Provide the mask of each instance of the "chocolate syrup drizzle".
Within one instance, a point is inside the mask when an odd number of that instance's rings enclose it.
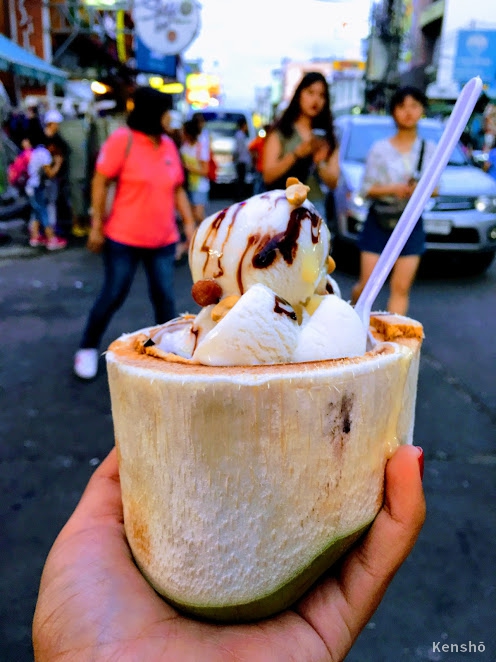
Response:
[[[247,255],[252,247],[255,246],[254,254],[252,258],[252,266],[257,269],[263,269],[269,267],[276,260],[278,250],[287,264],[292,264],[296,256],[298,248],[298,241],[303,221],[308,218],[311,223],[311,238],[313,245],[318,242],[321,220],[318,215],[305,207],[297,207],[291,211],[289,220],[286,230],[273,236],[269,234],[261,235],[257,233],[248,237],[246,246],[239,261],[236,275],[238,287],[240,294],[244,294],[244,286],[242,280],[243,265]],[[219,229],[227,215],[229,208],[223,210],[217,214],[206,233],[200,251],[206,254],[205,262],[203,268],[203,274],[206,278],[210,260],[214,255],[217,260],[217,270],[212,269],[211,278],[220,278],[225,272],[221,261],[224,253],[224,249],[228,241],[237,216],[247,202],[243,201],[236,206],[228,226],[225,237],[218,251],[213,249]],[[275,199],[275,204],[282,200],[286,200],[285,196],[281,195]],[[269,194],[264,194],[260,197],[269,197]]]
[[[309,218],[311,222],[311,239],[313,244],[317,244],[321,220],[319,216],[308,209],[304,207],[298,207],[292,210],[286,231],[278,234],[261,242],[261,247],[255,253],[252,260],[253,267],[259,269],[266,268],[272,264],[276,258],[278,249],[287,264],[292,264],[296,256],[298,245],[298,240],[301,230],[303,220]]]
[[[274,312],[279,314],[283,314],[285,315],[294,321],[297,321],[297,316],[295,312],[289,303],[284,299],[276,295],[275,300]]]

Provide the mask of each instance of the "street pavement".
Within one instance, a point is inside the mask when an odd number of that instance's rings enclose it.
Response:
[[[346,659],[351,662],[441,661],[454,662],[465,655],[475,660],[496,662],[496,552],[496,478],[496,393],[494,340],[496,336],[496,264],[486,275],[471,279],[420,279],[413,291],[411,314],[424,321],[427,336],[421,362],[415,439],[425,449],[426,463],[424,482],[428,508],[427,520],[414,551],[397,574],[384,599]],[[21,226],[13,243],[0,249],[0,337],[2,342],[0,388],[2,399],[0,419],[0,662],[32,662],[30,631],[41,571],[52,542],[76,505],[91,474],[113,445],[109,397],[103,357],[98,378],[87,384],[72,375],[72,359],[88,311],[98,291],[102,272],[100,258],[87,252],[82,241],[73,241],[67,250],[50,254],[43,250],[26,248]],[[103,349],[118,335],[153,323],[145,280],[141,271],[123,308],[115,315],[102,344]],[[197,308],[190,296],[191,281],[187,265],[176,268],[177,310],[195,312]],[[336,273],[345,297],[349,295],[354,276],[344,272]],[[470,643],[478,648],[469,653],[445,652]],[[223,207],[223,201],[213,201],[211,209]],[[377,306],[385,305],[383,293]]]

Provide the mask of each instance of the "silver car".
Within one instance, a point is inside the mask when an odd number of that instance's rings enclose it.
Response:
[[[457,253],[465,273],[482,273],[490,266],[496,251],[496,181],[480,169],[470,164],[459,145],[451,155],[450,160],[440,179],[437,196],[429,200],[422,215],[427,238],[427,252],[437,251]],[[341,176],[335,192],[336,214],[331,229],[338,241],[355,242],[367,216],[369,202],[359,194],[367,154],[372,144],[395,133],[395,125],[392,117],[375,115],[357,115],[353,116],[342,116],[336,119],[336,130],[340,146]],[[419,133],[423,138],[438,143],[444,128],[442,122],[432,119],[423,119],[419,124]]]

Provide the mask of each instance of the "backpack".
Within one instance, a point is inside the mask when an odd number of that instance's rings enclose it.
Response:
[[[33,150],[23,150],[8,167],[8,178],[9,184],[22,188],[25,186],[28,178],[28,167],[32,151]]]

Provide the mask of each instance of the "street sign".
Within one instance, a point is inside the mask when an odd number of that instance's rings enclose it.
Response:
[[[164,55],[163,53],[152,50],[138,37],[136,37],[136,66],[139,71],[144,72],[158,74],[174,79],[176,78],[178,59],[176,55]]]
[[[197,0],[134,0],[133,16],[136,32],[141,41],[152,51],[166,55],[177,55],[184,51],[196,38],[200,29],[200,13],[201,7]]]
[[[480,76],[484,84],[494,86],[496,79],[496,30],[459,30],[458,37],[457,49],[455,57],[453,78],[459,83],[463,85],[473,77]]]

